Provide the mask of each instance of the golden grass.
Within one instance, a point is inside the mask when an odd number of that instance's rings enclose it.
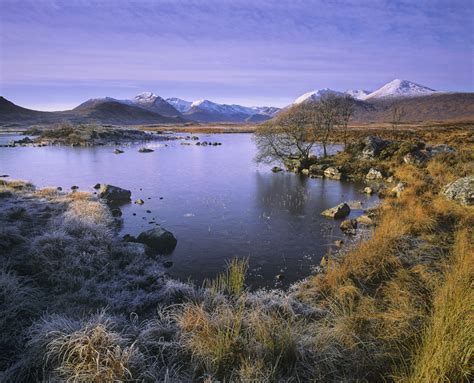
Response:
[[[55,187],[46,187],[35,191],[35,196],[42,198],[52,199],[60,195],[62,193]]]
[[[23,180],[11,180],[7,181],[3,181],[4,185],[7,188],[15,190],[34,190],[34,188],[33,184],[27,181]]]
[[[248,267],[248,260],[246,259],[233,258],[230,262],[227,263],[226,271],[220,274],[214,279],[205,281],[204,285],[212,292],[215,294],[219,293],[232,295],[236,297],[240,296],[244,290],[245,286],[245,277]]]
[[[67,212],[65,214],[66,218],[73,219],[78,219],[82,221],[100,225],[108,225],[112,224],[113,220],[112,216],[109,209],[102,202],[79,199],[71,201],[69,204]]]
[[[226,305],[220,305],[214,310],[208,311],[201,305],[193,303],[184,305],[184,309],[177,319],[178,325],[181,331],[181,339],[182,343],[192,354],[193,358],[201,367],[219,377],[225,376],[226,372],[232,370],[238,363],[239,353],[241,346],[240,341],[244,309],[243,305],[239,305],[237,309]]]
[[[135,351],[133,346],[122,348],[120,345],[120,336],[109,329],[109,324],[106,322],[84,327],[85,328],[70,334],[61,334],[48,343],[46,358],[49,360],[54,360],[59,365],[54,369],[60,376],[71,382],[98,383],[109,382],[126,381],[131,380],[132,376],[129,367],[129,362]]]
[[[474,274],[474,250],[473,237],[474,233],[473,229],[463,228],[457,234],[452,256],[447,265],[444,276],[444,281],[435,293],[433,314],[423,334],[421,344],[417,352],[409,375],[399,379],[401,381],[414,383],[429,382],[465,382],[472,381],[474,370],[474,310],[473,306],[474,298],[473,282]]]

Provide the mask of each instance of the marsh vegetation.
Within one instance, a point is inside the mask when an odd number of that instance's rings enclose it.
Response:
[[[371,167],[382,169],[385,177],[392,176],[392,182],[384,180],[386,197],[375,215],[376,226],[370,238],[325,257],[319,272],[285,290],[249,290],[245,282],[246,259],[233,259],[224,271],[201,286],[175,281],[165,275],[159,256],[150,256],[140,244],[123,242],[117,235],[116,222],[108,207],[90,193],[80,192],[62,193],[55,188],[37,189],[30,183],[21,181],[1,181],[0,242],[2,265],[0,276],[1,322],[1,381],[71,380],[87,382],[126,381],[311,381],[375,381],[417,382],[468,381],[472,376],[472,320],[468,311],[472,295],[474,214],[472,208],[447,199],[442,192],[447,183],[474,173],[472,144],[464,140],[461,146],[453,140],[454,151],[435,153],[421,163],[405,163],[405,154],[421,149],[419,144],[407,140],[392,143],[374,159],[360,159],[360,147],[349,144],[347,150],[323,160],[349,174],[364,176]],[[397,195],[390,193],[391,187],[401,181],[406,187]]]

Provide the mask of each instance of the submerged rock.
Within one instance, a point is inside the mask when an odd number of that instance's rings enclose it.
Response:
[[[469,206],[474,204],[474,174],[457,180],[448,184],[443,188],[442,193],[447,199],[453,200],[458,202],[465,206]]]
[[[272,168],[272,172],[276,173],[279,172],[283,171],[283,169],[277,166],[275,166]]]
[[[119,202],[130,201],[131,197],[131,191],[112,185],[104,184],[99,191],[99,198],[104,199],[108,202]]]
[[[154,152],[154,150],[153,149],[145,148],[141,148],[137,151],[140,153],[147,153]]]
[[[159,226],[152,229],[140,233],[137,239],[137,242],[145,244],[153,250],[161,254],[170,254],[175,248],[177,244],[177,241],[173,234]]]
[[[342,203],[332,208],[325,210],[320,214],[327,217],[338,219],[339,218],[343,218],[350,214],[350,208],[346,203]]]
[[[121,154],[125,152],[121,150],[117,148],[116,148],[113,153],[116,154]]]

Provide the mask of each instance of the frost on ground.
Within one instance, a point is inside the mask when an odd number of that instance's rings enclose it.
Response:
[[[279,291],[262,291],[251,294],[245,291],[243,275],[238,274],[247,267],[236,262],[236,269],[223,274],[206,288],[196,288],[192,285],[166,278],[158,257],[147,255],[142,244],[124,242],[116,235],[117,219],[113,218],[108,207],[88,192],[61,193],[54,188],[36,190],[33,185],[23,181],[2,182],[0,189],[0,309],[0,381],[52,381],[71,380],[83,382],[124,381],[177,381],[197,379],[201,376],[224,376],[243,341],[249,341],[249,355],[256,346],[262,362],[257,368],[249,362],[235,377],[267,378],[274,373],[290,376],[298,364],[292,359],[288,371],[270,369],[286,339],[273,339],[272,329],[266,325],[280,326],[285,335],[287,320],[296,325],[298,315],[302,318],[321,315]],[[265,316],[269,321],[258,330],[259,316]],[[302,339],[289,346],[299,349],[308,339]],[[253,339],[257,336],[269,344],[261,345]]]

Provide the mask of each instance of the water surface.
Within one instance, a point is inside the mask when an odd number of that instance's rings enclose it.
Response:
[[[145,205],[128,204],[122,207],[123,215],[122,234],[129,233],[135,235],[157,223],[174,233],[178,240],[177,248],[167,259],[174,263],[169,272],[170,276],[186,280],[190,278],[199,284],[206,278],[213,277],[224,268],[226,261],[233,257],[248,257],[250,262],[249,284],[253,287],[285,286],[309,275],[325,253],[330,250],[335,239],[344,238],[338,227],[340,222],[321,217],[320,212],[343,201],[360,200],[367,206],[375,201],[375,197],[368,197],[360,193],[361,184],[323,179],[312,179],[285,172],[273,174],[268,165],[257,165],[254,161],[255,147],[249,134],[222,134],[218,135],[199,135],[201,141],[220,141],[222,146],[195,146],[192,140],[190,146],[181,145],[181,141],[144,144],[156,150],[152,153],[138,153],[139,144],[120,147],[126,152],[119,155],[113,154],[113,147],[74,148],[70,147],[28,147],[0,148],[0,174],[8,174],[12,177],[29,180],[38,186],[61,186],[66,190],[75,184],[84,190],[93,191],[92,186],[97,183],[108,183],[132,190],[132,199],[142,198]],[[275,283],[275,276],[281,273],[285,275],[284,281]],[[12,136],[0,135],[0,141],[9,142]],[[353,211],[350,216],[356,216],[363,211]]]

